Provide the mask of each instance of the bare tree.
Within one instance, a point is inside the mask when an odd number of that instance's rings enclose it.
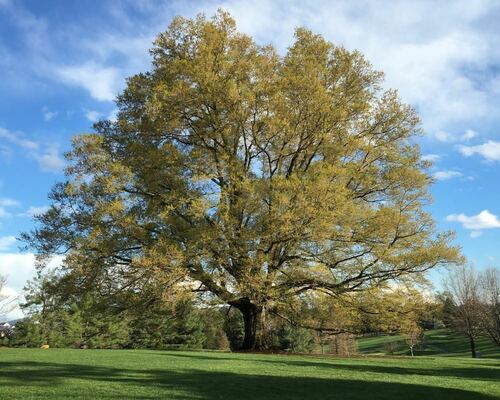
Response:
[[[11,311],[15,308],[15,304],[16,298],[12,298],[11,296],[6,295],[4,290],[6,282],[6,277],[0,275],[0,320],[1,320]]]
[[[413,358],[414,354],[414,348],[420,343],[421,343],[424,337],[422,328],[416,324],[415,324],[410,328],[405,330],[403,334],[404,334],[406,344],[407,344],[410,350],[410,353]]]
[[[481,276],[481,299],[484,309],[481,320],[484,330],[493,342],[500,346],[500,269],[496,267],[491,267],[484,271]]]
[[[482,314],[483,308],[480,299],[480,278],[477,272],[470,266],[460,266],[450,273],[445,282],[446,288],[449,292],[455,305],[451,323],[453,329],[463,334],[469,339],[471,354],[474,359],[476,356],[476,340],[482,332]]]
[[[392,355],[393,354],[399,349],[400,345],[400,343],[396,340],[392,340],[391,336],[387,339],[385,339],[384,344],[384,348],[386,351],[388,353]]]

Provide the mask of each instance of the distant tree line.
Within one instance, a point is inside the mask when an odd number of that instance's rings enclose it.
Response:
[[[16,323],[16,327],[0,340],[0,345],[23,347],[37,347],[45,345],[53,347],[92,348],[200,348],[224,350],[241,349],[244,338],[244,322],[239,311],[225,304],[208,304],[202,301],[195,292],[188,295],[150,298],[146,301],[140,296],[134,299],[128,296],[105,297],[96,291],[76,290],[79,278],[55,272],[40,274],[25,287],[26,302],[22,305],[27,317]],[[342,298],[333,298],[327,295],[316,295],[292,305],[295,314],[280,317],[272,314],[263,317],[263,350],[274,351],[306,352],[317,351],[342,355],[356,354],[356,336],[368,333],[409,333],[420,329],[422,321],[432,319],[432,305],[425,301],[416,288],[388,286],[384,289],[373,290]]]
[[[453,268],[445,282],[445,291],[434,294],[423,286],[387,286],[340,298],[316,295],[292,305],[295,315],[278,317],[274,315],[264,316],[262,351],[319,352],[348,356],[357,353],[356,338],[366,335],[402,335],[409,354],[414,355],[414,349],[422,346],[425,330],[445,327],[469,339],[472,357],[477,357],[477,340],[483,336],[500,346],[500,269],[491,267],[479,273],[471,266]],[[238,310],[223,304],[210,304],[202,301],[196,292],[169,297],[159,296],[145,301],[140,295],[135,299],[128,297],[105,297],[94,291],[76,291],[78,277],[56,272],[40,274],[26,286],[23,308],[27,317],[17,322],[14,330],[5,330],[0,339],[0,346],[37,347],[41,346],[83,348],[199,348],[221,350],[240,349],[244,339],[244,322]],[[386,349],[390,354],[400,349],[402,343],[387,340]]]

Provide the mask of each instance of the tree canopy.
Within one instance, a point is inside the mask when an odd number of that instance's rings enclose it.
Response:
[[[414,110],[400,101],[395,90],[382,91],[382,77],[359,52],[346,50],[303,28],[296,29],[294,43],[281,55],[271,46],[257,45],[252,38],[237,31],[234,20],[224,11],[210,19],[200,16],[195,19],[175,18],[167,30],[158,36],[151,51],[152,69],[128,78],[126,89],[117,97],[118,119],[96,123],[95,132],[75,137],[68,159],[67,180],[56,185],[51,193],[52,207],[38,218],[39,226],[23,237],[42,257],[64,252],[67,272],[80,275],[80,287],[98,287],[102,294],[121,293],[131,297],[171,294],[184,290],[197,290],[205,300],[215,300],[241,310],[245,325],[244,349],[259,347],[260,322],[266,313],[285,312],[290,304],[313,290],[336,296],[368,289],[390,280],[417,277],[437,265],[459,261],[459,250],[450,244],[450,233],[436,234],[432,218],[423,209],[430,199],[427,190],[430,179],[413,138],[420,133],[419,120]]]

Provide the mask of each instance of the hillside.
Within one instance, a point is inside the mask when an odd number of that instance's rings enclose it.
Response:
[[[415,350],[415,355],[449,356],[462,357],[470,357],[470,350],[468,341],[465,337],[453,333],[446,329],[426,331],[423,343]],[[360,353],[369,354],[388,354],[387,343],[396,343],[397,349],[391,354],[400,355],[408,355],[409,351],[403,337],[398,334],[393,336],[381,336],[359,339],[358,342],[358,349]],[[476,347],[481,354],[481,358],[500,358],[500,348],[486,338],[482,338],[478,340]]]

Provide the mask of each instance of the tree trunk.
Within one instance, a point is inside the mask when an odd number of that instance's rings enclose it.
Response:
[[[469,337],[470,341],[470,347],[472,355],[472,358],[476,358],[476,352],[475,345],[475,341],[473,336],[471,336]]]
[[[261,344],[262,314],[262,308],[254,304],[247,298],[243,298],[231,304],[239,310],[242,314],[244,322],[244,338],[241,350],[253,350],[261,348],[262,342]]]

